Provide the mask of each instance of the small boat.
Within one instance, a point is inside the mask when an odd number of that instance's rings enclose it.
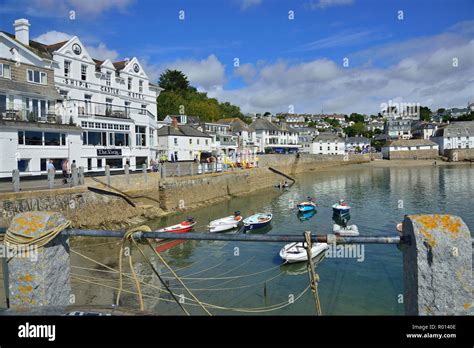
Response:
[[[287,183],[278,183],[280,184],[276,184],[275,187],[278,188],[288,188],[289,186],[289,184]]]
[[[284,246],[280,251],[279,255],[281,258],[289,263],[307,261],[308,259],[306,248],[306,242],[296,242],[294,243],[290,243]],[[328,243],[313,243],[311,250],[312,256],[313,258],[319,255],[325,251],[328,247]]]
[[[359,234],[358,227],[355,225],[349,225],[345,227],[342,226],[337,224],[334,224],[333,227],[333,232],[341,236],[358,236]]]
[[[346,201],[341,200],[340,202],[335,204],[332,206],[333,210],[334,213],[343,215],[344,214],[348,214],[350,211],[350,206],[349,206],[344,202]]]
[[[305,201],[307,202],[302,202],[296,205],[299,211],[300,212],[307,212],[316,210],[316,203],[315,203],[311,201]]]
[[[230,230],[238,227],[243,218],[240,214],[240,212],[236,211],[234,215],[229,216],[211,221],[208,226],[209,232],[221,232]]]
[[[188,218],[187,220],[181,222],[181,223],[163,228],[156,231],[157,232],[168,232],[183,233],[191,231],[193,227],[196,223],[192,218]]]
[[[272,219],[272,214],[270,213],[259,213],[254,215],[250,216],[243,220],[245,230],[251,230],[261,228],[267,226],[271,223]]]
[[[298,212],[297,215],[300,221],[305,221],[310,219],[316,214],[316,210],[309,210],[311,211],[303,212]]]

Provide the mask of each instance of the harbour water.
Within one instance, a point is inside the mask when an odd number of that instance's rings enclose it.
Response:
[[[198,223],[194,231],[202,232],[210,220],[232,214],[238,209],[244,217],[257,212],[272,212],[274,217],[271,227],[252,233],[283,234],[302,234],[306,229],[318,234],[331,233],[333,224],[331,205],[344,196],[352,208],[350,224],[357,224],[361,235],[396,236],[395,226],[407,214],[430,213],[446,213],[461,216],[472,232],[474,228],[474,211],[470,206],[474,183],[474,166],[429,166],[377,167],[369,164],[334,169],[298,175],[296,184],[287,190],[269,189],[244,197],[237,197],[224,202],[184,214],[171,216],[152,222],[151,227],[156,228],[176,223],[183,220],[186,216],[192,216]],[[308,286],[308,275],[304,264],[283,265],[278,253],[283,244],[277,243],[187,241],[179,244],[161,253],[186,284],[201,301],[217,306],[209,309],[213,314],[226,315],[252,314],[267,315],[313,315],[316,311],[310,289],[301,295]],[[319,293],[323,315],[403,315],[403,279],[402,256],[396,245],[363,245],[348,255],[335,252],[320,261],[315,269],[319,276]],[[294,208],[294,203],[306,199],[308,195],[314,197],[319,206],[316,214],[307,219],[301,219]],[[181,310],[168,295],[162,295],[162,300],[152,309],[159,314],[182,314]],[[177,295],[187,294],[166,270],[162,268],[163,276]],[[204,314],[194,302],[189,308],[192,314]]]

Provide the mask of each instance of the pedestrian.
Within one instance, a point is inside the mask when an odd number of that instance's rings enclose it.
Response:
[[[171,162],[175,162],[175,157],[173,151],[171,154]]]
[[[71,166],[71,170],[77,168],[76,160],[73,160]]]
[[[52,170],[53,170],[53,172],[56,170],[52,160],[48,160],[47,165],[47,171]]]
[[[67,184],[68,176],[68,161],[69,160],[65,159],[62,164],[63,181],[63,184]]]

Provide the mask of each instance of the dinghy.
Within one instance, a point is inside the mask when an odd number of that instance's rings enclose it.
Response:
[[[347,205],[345,201],[346,200],[341,199],[340,201],[332,206],[333,210],[334,213],[342,215],[345,214],[349,214],[350,210],[350,206]]]
[[[311,201],[305,201],[307,202],[302,202],[296,205],[299,211],[300,212],[307,212],[316,210],[316,203],[315,203]]]
[[[306,242],[293,242],[295,243],[290,243],[284,246],[280,251],[279,256],[284,260],[290,263],[298,262],[307,261],[308,259],[306,248]],[[313,258],[319,255],[325,251],[328,247],[328,243],[313,243],[311,250]]]
[[[236,211],[234,215],[229,216],[219,219],[211,221],[208,226],[209,232],[221,232],[230,230],[238,227],[243,218],[240,214],[240,212]]]
[[[267,226],[271,223],[272,218],[272,214],[270,213],[259,213],[254,215],[253,215],[243,220],[245,230],[251,230],[261,228]]]
[[[187,220],[181,222],[181,223],[163,228],[156,231],[157,232],[168,232],[183,233],[191,231],[193,227],[196,223],[192,218],[188,218]]]
[[[333,233],[337,234],[341,236],[358,236],[359,234],[358,227],[355,225],[349,225],[345,227],[341,226],[337,224],[334,224],[333,227]]]

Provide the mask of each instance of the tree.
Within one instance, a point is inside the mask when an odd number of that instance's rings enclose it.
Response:
[[[363,122],[357,122],[352,126],[346,127],[344,130],[348,137],[353,137],[359,135],[365,135],[366,131],[365,130],[365,126]]]
[[[332,126],[336,128],[339,128],[340,126],[340,122],[336,119],[334,119],[326,118],[325,121]]]
[[[356,123],[359,122],[364,122],[364,116],[360,114],[356,113],[352,113],[347,120],[352,121]]]
[[[427,107],[420,107],[420,120],[425,121],[431,121],[431,110]]]
[[[172,91],[187,92],[190,87],[189,82],[185,74],[180,71],[176,70],[170,70],[168,69],[160,75],[158,83],[160,87],[167,91]],[[194,90],[196,88],[192,87]]]

